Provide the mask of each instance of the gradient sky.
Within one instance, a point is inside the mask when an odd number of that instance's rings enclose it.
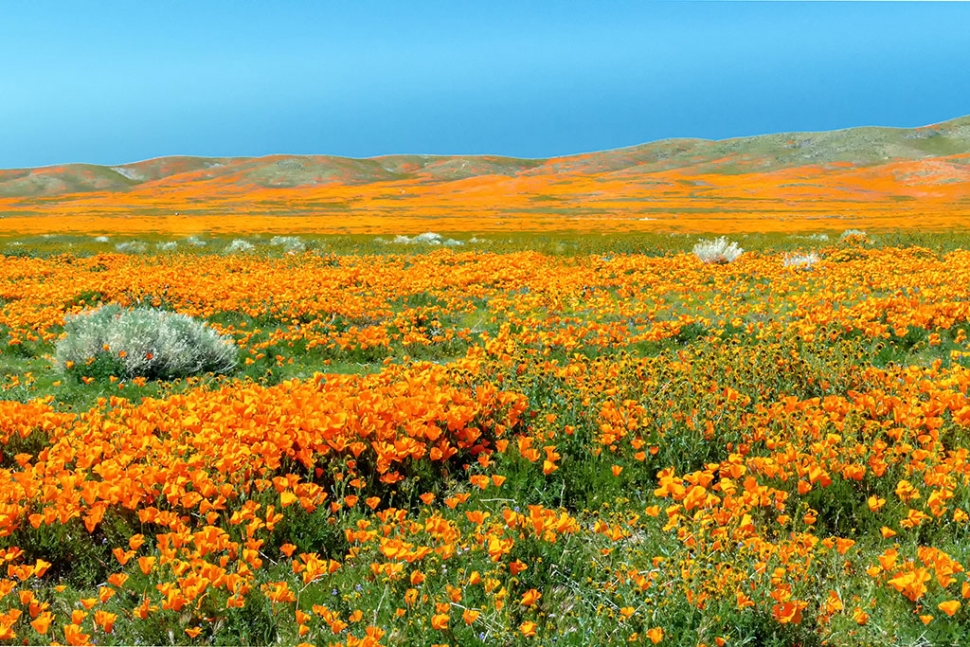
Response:
[[[275,153],[328,154],[361,157],[392,153],[467,154],[489,153],[541,157],[621,147],[669,137],[724,138],[773,132],[839,129],[858,125],[919,126],[970,113],[970,3],[693,2],[472,0],[268,2],[253,1],[65,2],[6,3],[0,11],[0,168],[75,162],[115,164],[165,155],[251,156]]]

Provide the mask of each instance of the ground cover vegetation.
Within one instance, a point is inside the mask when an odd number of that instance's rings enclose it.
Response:
[[[6,241],[0,269],[0,640],[5,643],[419,645],[964,645],[970,637],[970,397],[970,257],[965,236],[867,235],[861,232],[796,237],[536,237],[428,242],[256,237],[146,239],[118,251],[113,240],[45,239]],[[172,372],[153,370],[164,349],[187,339],[225,361]],[[182,332],[168,339],[151,336],[171,324]]]

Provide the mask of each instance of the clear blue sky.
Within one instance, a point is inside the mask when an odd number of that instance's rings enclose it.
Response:
[[[882,3],[710,2],[466,0],[418,1],[236,1],[82,2],[5,2],[0,11],[0,168],[79,162],[113,164],[165,155],[261,155],[273,153],[318,153],[360,157],[391,153],[473,154],[486,153],[539,157],[620,147],[670,137],[722,138],[772,132],[833,129],[862,125],[916,126],[970,114],[970,3]]]

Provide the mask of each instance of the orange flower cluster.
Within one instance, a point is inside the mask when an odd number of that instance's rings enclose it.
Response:
[[[948,329],[970,318],[965,288],[970,278],[970,255],[962,250],[939,256],[919,248],[875,250],[831,248],[812,272],[784,267],[780,256],[749,253],[730,265],[711,268],[688,254],[658,258],[634,256],[560,258],[527,253],[501,255],[442,251],[416,256],[329,257],[314,254],[280,259],[224,256],[189,257],[63,256],[48,259],[8,258],[0,265],[0,331],[6,331],[8,345],[55,342],[65,315],[102,302],[145,303],[170,307],[192,316],[213,319],[213,326],[234,335],[249,352],[251,361],[273,358],[280,347],[313,350],[334,357],[365,350],[375,357],[392,356],[392,347],[419,348],[440,345],[466,348],[473,335],[495,321],[506,322],[516,333],[516,343],[570,353],[584,347],[606,348],[656,342],[677,337],[692,326],[713,329],[744,327],[752,334],[767,336],[780,327],[793,330],[810,342],[821,328],[857,331],[872,337],[905,337],[910,330]]]
[[[35,528],[80,518],[92,533],[109,509],[136,510],[140,520],[180,532],[191,530],[183,515],[192,511],[211,525],[231,501],[271,488],[278,496],[277,507],[246,503],[228,519],[230,524],[246,523],[249,536],[264,527],[270,530],[279,517],[273,511],[297,504],[309,513],[325,502],[329,494],[312,481],[339,464],[336,480],[349,482],[349,492],[365,491],[368,477],[387,485],[404,479],[401,470],[420,460],[442,463],[461,453],[485,457],[494,450],[494,440],[516,424],[526,405],[523,397],[484,386],[471,391],[449,381],[452,370],[478,372],[480,366],[469,360],[450,368],[421,366],[403,376],[394,368],[374,377],[318,376],[311,381],[290,381],[274,387],[227,386],[215,391],[199,390],[161,400],[146,400],[138,406],[116,398],[78,416],[53,412],[48,404],[3,402],[8,412],[0,430],[5,437],[45,433],[47,445],[37,456],[16,455],[17,468],[1,495],[3,515],[0,536],[8,536],[26,521]],[[210,529],[191,540],[203,542],[202,553],[225,548],[226,535]],[[358,497],[351,495],[328,503],[332,511],[355,505]],[[284,464],[298,471],[274,477]],[[357,465],[367,463],[369,474],[359,475]]]

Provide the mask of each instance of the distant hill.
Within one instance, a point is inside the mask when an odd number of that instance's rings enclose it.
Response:
[[[262,157],[166,157],[109,167],[86,164],[70,164],[32,169],[0,170],[0,231],[117,230],[119,216],[128,219],[127,230],[237,231],[244,227],[254,230],[271,226],[261,219],[272,216],[274,231],[386,232],[574,229],[741,231],[832,229],[845,226],[948,228],[970,226],[970,120],[969,116],[919,128],[866,127],[815,133],[785,133],[722,140],[670,139],[626,148],[543,159],[526,159],[486,155],[392,155],[361,159],[321,155],[274,155]],[[38,215],[61,219],[44,223],[27,222]],[[174,223],[158,219],[194,217],[195,221]],[[133,222],[136,217],[156,219]]]
[[[112,167],[83,164],[70,164],[32,169],[0,170],[0,197],[52,197],[85,192],[124,192],[148,183],[182,183],[229,182],[249,187],[276,188],[337,184],[356,185],[392,181],[445,182],[483,176],[513,176],[549,174],[593,174],[627,172],[644,173],[681,170],[703,173],[760,173],[806,165],[849,164],[856,166],[878,165],[888,161],[917,160],[970,154],[970,116],[919,128],[860,127],[828,132],[774,134],[714,141],[701,139],[670,139],[620,149],[545,159],[525,159],[495,156],[393,155],[362,159],[322,155],[277,155],[255,158],[166,157]]]

